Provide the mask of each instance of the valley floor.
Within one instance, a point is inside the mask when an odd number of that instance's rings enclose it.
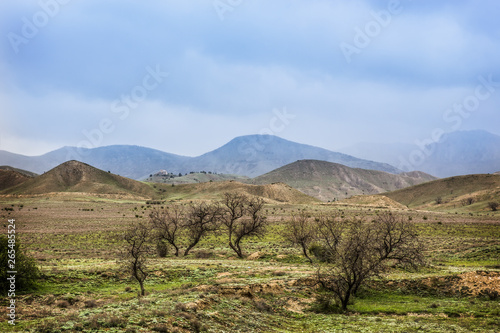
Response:
[[[187,257],[150,258],[149,267],[151,275],[146,281],[146,297],[137,297],[138,284],[127,276],[119,264],[122,231],[133,221],[146,221],[153,206],[141,201],[85,196],[62,195],[55,197],[0,197],[0,218],[5,229],[9,218],[16,220],[17,237],[36,260],[43,274],[38,291],[16,295],[17,322],[14,327],[7,322],[7,297],[1,298],[0,331],[41,332],[335,332],[500,332],[500,215],[486,214],[462,214],[404,210],[399,211],[415,223],[426,246],[427,266],[418,271],[409,272],[393,268],[382,277],[373,281],[356,296],[347,313],[339,313],[321,303],[322,293],[313,284],[314,267],[302,257],[299,250],[290,246],[279,234],[292,214],[304,209],[312,214],[339,212],[371,218],[376,212],[376,208],[357,205],[345,206],[326,204],[295,205],[275,203],[264,206],[271,225],[263,239],[254,238],[243,244],[244,253],[252,255],[245,259],[238,259],[226,245],[224,235],[213,236],[206,239]]]

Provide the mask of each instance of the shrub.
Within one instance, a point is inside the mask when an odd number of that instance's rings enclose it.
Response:
[[[195,258],[200,259],[207,259],[213,257],[213,252],[205,250],[199,250],[194,254]]]
[[[56,306],[60,308],[67,308],[71,305],[70,304],[68,301],[64,300],[60,300],[56,302]]]
[[[157,240],[156,249],[156,250],[158,257],[163,258],[167,256],[168,252],[168,247],[166,243],[162,240]]]
[[[263,300],[255,300],[254,303],[254,305],[259,311],[264,312],[272,312],[272,307]]]
[[[97,304],[95,300],[88,300],[84,302],[85,308],[92,308],[97,307]]]
[[[500,204],[497,202],[490,202],[489,201],[488,206],[492,211],[497,211],[498,208]]]
[[[0,235],[0,286],[2,294],[6,296],[10,288],[10,280],[6,280],[10,276],[7,272],[12,269],[8,269],[9,259],[9,250],[11,253],[11,257],[15,250],[15,270],[17,273],[15,282],[16,288],[16,292],[36,289],[38,280],[40,276],[40,272],[35,261],[32,257],[26,255],[20,245],[19,238],[16,238],[16,243],[9,243],[9,239],[4,235]]]

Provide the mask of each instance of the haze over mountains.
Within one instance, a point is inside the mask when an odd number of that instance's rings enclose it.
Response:
[[[388,164],[370,161],[316,147],[293,142],[269,135],[250,135],[235,138],[220,148],[197,157],[189,157],[172,154],[148,148],[133,146],[110,146],[91,149],[77,149],[73,147],[65,147],[40,156],[31,157],[0,151],[0,164],[4,164],[38,173],[43,173],[69,160],[78,160],[100,169],[134,179],[143,179],[151,174],[163,169],[175,173],[188,173],[192,171],[206,171],[255,177],[292,162],[303,159],[315,159],[338,163],[353,167],[378,170],[394,173],[401,171]]]
[[[382,171],[396,174],[410,170],[419,170],[438,177],[446,177],[467,174],[492,173],[500,171],[500,136],[483,131],[462,131],[444,134],[440,142],[419,147],[415,145],[401,144],[361,144],[342,150],[352,155],[335,152],[312,146],[293,142],[269,135],[253,135],[237,137],[221,147],[205,154],[195,157],[182,156],[144,147],[125,145],[108,146],[89,149],[78,149],[74,147],[65,147],[40,156],[25,156],[0,150],[0,165],[5,165],[41,174],[69,160],[78,160],[103,170],[134,179],[144,179],[160,170],[166,170],[175,174],[204,171],[245,176],[253,178],[299,160],[310,159],[341,164],[353,168]]]
[[[440,177],[446,177],[471,174],[492,173],[500,171],[500,136],[480,130],[460,131],[444,134],[439,142],[426,145],[425,139],[420,141],[419,145],[399,143],[391,144],[362,143],[340,150],[343,152],[357,157],[391,164],[405,171],[419,170]]]

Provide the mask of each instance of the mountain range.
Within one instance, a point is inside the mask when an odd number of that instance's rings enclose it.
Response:
[[[378,170],[393,173],[400,173],[398,169],[388,164],[370,161],[312,146],[293,142],[272,135],[251,135],[238,137],[217,149],[197,157],[189,157],[172,154],[153,149],[135,146],[116,145],[89,149],[70,147],[65,147],[40,156],[31,157],[12,153],[5,151],[0,151],[0,163],[40,174],[49,170],[69,160],[77,160],[91,165],[97,168],[134,179],[145,179],[151,174],[163,169],[173,173],[187,173],[201,170],[227,174],[234,174],[252,177],[258,176],[295,161],[305,159],[315,159],[338,163],[351,167]]]
[[[251,184],[230,180],[175,185],[160,183],[145,183],[112,174],[77,161],[68,161],[41,175],[33,176],[27,172],[9,167],[0,167],[0,195],[8,195],[21,196],[62,194],[92,196],[118,197],[122,198],[174,200],[220,199],[225,192],[234,192],[261,197],[271,202],[308,203],[347,198],[338,204],[358,204],[376,207],[386,207],[400,209],[408,208],[430,210],[486,211],[491,210],[490,202],[500,202],[500,174],[478,174],[437,179],[422,172],[412,172],[396,175],[378,171],[353,168],[329,162],[313,160],[302,160],[287,165],[250,180]]]
[[[481,130],[459,131],[442,135],[439,141],[435,142],[429,139],[417,141],[413,144],[397,143],[390,144],[362,143],[345,148],[340,151],[357,157],[390,164],[395,166],[402,170],[407,171],[419,170],[442,178],[460,175],[493,173],[500,170],[500,136]]]

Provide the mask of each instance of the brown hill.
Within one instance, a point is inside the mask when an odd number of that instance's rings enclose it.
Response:
[[[0,193],[5,194],[28,195],[41,194],[57,192],[79,192],[95,194],[125,194],[139,196],[149,198],[154,197],[156,193],[152,187],[146,184],[97,169],[87,164],[76,161],[68,161],[41,175],[25,181],[18,185],[2,191]]]
[[[0,167],[0,191],[4,190],[17,185],[21,184],[26,181],[27,181],[33,177],[29,176],[20,172],[9,169],[2,167]]]
[[[433,181],[384,194],[386,196],[402,204],[411,208],[435,210],[449,210],[480,211],[485,211],[489,210],[488,203],[493,201],[500,202],[500,175],[482,174],[473,175],[457,176]]]
[[[383,195],[361,195],[357,196],[354,196],[340,201],[335,204],[341,205],[364,206],[376,209],[380,208],[384,208],[394,210],[394,209],[399,210],[408,210],[408,208],[400,203],[387,197]]]
[[[330,201],[343,199],[355,195],[372,194],[376,194],[394,190],[436,179],[436,178],[421,172],[413,172],[396,175],[380,171],[352,168],[339,164],[329,162],[314,160],[300,160],[272,171],[264,175],[255,178],[250,182],[253,184],[262,184],[278,182],[283,182],[304,193],[324,201]]]
[[[31,177],[29,178],[38,176],[38,174],[25,170],[16,168],[9,166],[3,165],[5,166],[0,166],[0,170],[13,171],[15,171],[26,176]]]
[[[252,196],[264,198],[267,202],[283,202],[301,204],[305,204],[314,203],[319,201],[296,190],[286,184],[280,183],[261,185],[253,185],[245,184],[235,181],[223,181],[219,182],[209,182],[193,184],[182,184],[173,186],[159,185],[160,189],[164,190],[162,197],[168,200],[185,199],[210,200],[214,200],[221,199],[225,192],[236,192],[246,194]]]

